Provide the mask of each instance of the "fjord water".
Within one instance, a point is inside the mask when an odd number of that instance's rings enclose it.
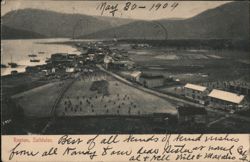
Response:
[[[13,62],[21,65],[16,68],[1,68],[1,76],[10,74],[12,70],[16,70],[19,72],[23,72],[25,71],[25,67],[29,66],[33,66],[37,65],[44,64],[47,57],[50,57],[51,54],[56,53],[74,53],[78,54],[79,52],[76,51],[76,49],[69,45],[61,44],[47,44],[45,43],[70,41],[70,39],[64,38],[57,38],[55,39],[29,39],[7,40],[2,40],[1,43],[1,64],[7,65],[8,67],[8,63],[12,61]],[[39,58],[40,62],[30,62],[31,57],[27,56],[31,54],[36,54],[38,60]],[[45,52],[41,54],[38,53],[41,52]]]

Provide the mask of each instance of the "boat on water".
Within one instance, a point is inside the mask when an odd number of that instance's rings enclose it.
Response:
[[[30,54],[27,56],[32,57],[36,57],[38,56],[34,54]]]
[[[1,68],[7,68],[7,66],[5,64],[1,64]]]
[[[12,68],[15,68],[19,65],[17,63],[11,62],[7,64]]]
[[[19,65],[18,64],[12,61],[12,54],[11,56],[11,62],[8,63],[8,64],[11,68],[15,68]]]
[[[15,75],[19,73],[18,72],[17,70],[12,70],[11,73],[11,75]]]
[[[51,61],[51,59],[50,58],[46,58],[45,62],[48,63],[52,62]]]
[[[38,59],[30,59],[30,62],[40,62],[40,60]]]

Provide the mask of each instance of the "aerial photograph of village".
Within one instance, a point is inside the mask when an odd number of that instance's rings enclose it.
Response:
[[[250,133],[250,62],[249,1],[106,1],[48,1],[41,6],[41,0],[33,1],[29,0],[25,1],[15,0],[1,2],[1,117],[2,135],[53,134],[110,134],[115,133],[124,134],[201,133]]]

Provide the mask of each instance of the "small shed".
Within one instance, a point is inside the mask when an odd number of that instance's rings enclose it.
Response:
[[[133,71],[130,76],[131,76],[131,80],[137,82],[139,82],[140,77],[142,73],[141,71]]]

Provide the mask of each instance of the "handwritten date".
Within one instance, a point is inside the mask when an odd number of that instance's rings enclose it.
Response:
[[[161,10],[159,9],[165,10],[169,9],[171,11],[175,10],[179,5],[179,2],[160,2],[149,4],[151,5],[138,4],[135,2],[127,2],[123,4],[105,2],[101,2],[96,8],[97,11],[100,11],[101,16],[102,15],[106,14],[110,14],[113,16],[115,16],[117,12],[121,13],[122,15],[122,12],[131,12],[137,10],[147,10],[151,12]]]

